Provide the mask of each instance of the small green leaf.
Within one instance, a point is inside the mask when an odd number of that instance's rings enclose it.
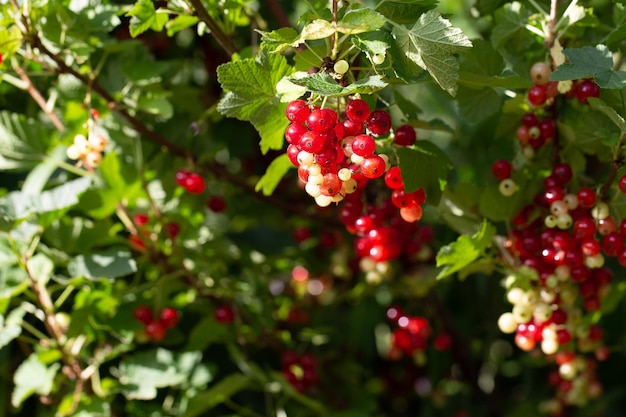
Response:
[[[412,24],[424,13],[436,7],[438,3],[438,0],[388,0],[379,2],[376,11],[380,13],[393,22],[401,24]]]
[[[49,145],[51,134],[39,121],[27,118],[21,115],[4,111],[0,113],[0,170],[30,170],[43,160]]]
[[[187,352],[177,355],[163,348],[141,352],[124,358],[119,366],[120,380],[123,384],[122,391],[128,399],[150,400],[156,398],[158,388],[185,385],[194,367],[182,366],[190,360],[195,365],[200,363],[202,356],[199,352]]]
[[[258,31],[261,35],[262,42],[262,46],[274,53],[278,53],[290,48],[292,48],[292,44],[296,43],[300,35],[293,28],[285,27],[270,32]]]
[[[265,195],[271,195],[286,173],[294,166],[289,159],[286,154],[282,154],[273,160],[271,164],[268,167],[264,175],[260,178],[255,187],[255,191],[260,191]]]
[[[20,48],[22,41],[22,33],[17,25],[10,25],[12,26],[0,28],[0,49],[2,52],[5,59],[10,57],[13,54]]]
[[[496,24],[493,29],[491,39],[493,39],[494,47],[498,48],[502,46],[520,31],[526,31],[526,24],[530,14],[530,12],[518,2],[504,4],[502,8],[498,9],[495,14],[495,20]]]
[[[160,95],[142,95],[137,102],[137,108],[148,113],[152,114],[157,115],[165,119],[169,119],[173,116],[174,110],[172,104],[164,96]]]
[[[456,95],[459,65],[458,61],[454,54],[461,52],[467,48],[473,47],[471,41],[462,33],[461,29],[452,26],[449,21],[443,18],[436,11],[428,11],[420,17],[411,29],[394,26],[393,33],[397,41],[407,58],[428,71],[436,82],[446,91],[453,96]]]
[[[438,275],[437,279],[445,278],[473,263],[478,260],[491,245],[492,240],[495,235],[496,231],[495,227],[486,221],[483,221],[480,230],[472,236],[462,235],[454,242],[441,248],[436,257],[436,265],[439,267],[444,267]]]
[[[337,31],[344,34],[356,34],[375,31],[383,26],[387,22],[384,16],[368,8],[362,8],[360,9],[348,11],[337,24]]]
[[[195,417],[201,415],[212,408],[227,400],[231,397],[249,386],[251,380],[248,376],[241,374],[232,374],[223,378],[216,384],[212,386],[207,390],[199,393],[190,399],[185,413],[182,417]]]
[[[289,79],[292,83],[306,87],[307,90],[313,93],[329,97],[336,97],[349,95],[358,93],[363,94],[371,94],[386,87],[388,84],[383,81],[381,76],[377,75],[366,77],[359,80],[344,87],[338,84],[336,80],[328,74],[324,73],[315,73],[305,77]]]
[[[279,54],[270,54],[266,51],[262,51],[256,59],[251,58],[220,65],[217,70],[219,81],[223,89],[227,92],[219,102],[217,108],[220,113],[229,117],[235,117],[242,120],[251,122],[259,132],[261,137],[261,151],[266,154],[270,149],[281,149],[284,141],[284,132],[289,122],[285,115],[286,103],[281,103],[276,92],[276,86],[281,79],[291,73],[291,68],[284,57]]]
[[[389,32],[381,30],[355,35],[352,39],[352,43],[359,49],[366,54],[369,59],[372,60],[374,56],[385,56],[393,41]]]
[[[88,255],[80,255],[72,259],[68,265],[68,270],[71,276],[76,277],[82,276],[90,279],[105,278],[111,280],[131,274],[137,271],[137,265],[130,253],[117,251],[108,251],[106,252],[96,253]]]
[[[45,285],[51,277],[54,269],[54,263],[48,257],[41,253],[39,253],[28,259],[27,264],[29,272],[41,285]]]
[[[568,62],[562,64],[554,71],[550,74],[550,80],[557,81],[562,81],[586,78],[594,78],[596,83],[602,88],[611,89],[622,89],[626,83],[626,71],[617,71],[613,69],[613,60],[611,51],[604,45],[597,45],[596,47],[588,46],[572,49],[564,49],[563,53],[568,58]]]
[[[171,20],[166,23],[167,33],[168,36],[171,37],[177,33],[196,24],[199,20],[197,16],[187,15],[180,15],[175,18]]]
[[[130,25],[130,33],[133,38],[148,30],[151,29],[158,32],[162,31],[169,18],[167,14],[157,12],[152,1],[150,0],[138,0],[135,4],[132,9],[128,11],[127,16],[131,16]]]
[[[447,183],[448,171],[452,169],[452,163],[447,155],[433,143],[424,140],[417,141],[413,148],[400,147],[397,151],[399,163],[405,187],[406,192],[412,192],[421,188],[425,191],[428,203],[432,205],[438,205],[442,192]]]
[[[0,349],[7,345],[21,334],[23,318],[26,312],[22,306],[19,306],[12,311],[6,318],[0,314]]]
[[[39,360],[36,353],[32,353],[24,362],[22,362],[15,372],[13,380],[15,385],[11,398],[11,402],[14,407],[18,407],[29,397],[34,394],[45,395],[49,395],[52,389],[55,376],[60,366],[57,362],[49,367]]]

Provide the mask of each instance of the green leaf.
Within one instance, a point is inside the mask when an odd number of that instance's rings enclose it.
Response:
[[[504,60],[500,54],[496,51],[490,43],[482,40],[474,40],[472,49],[460,56],[460,67],[458,83],[472,88],[493,87],[516,88],[528,88],[532,85],[529,80],[521,77],[509,71],[505,71],[505,65]]]
[[[564,49],[563,52],[569,61],[562,64],[550,75],[550,80],[557,81],[562,81],[586,78],[594,78],[596,83],[602,88],[611,89],[621,89],[626,83],[626,71],[617,71],[613,69],[613,60],[611,51],[604,45],[598,45],[595,47],[589,46],[573,49]]]
[[[40,361],[35,353],[33,353],[23,362],[22,362],[15,372],[13,380],[15,385],[11,398],[11,402],[14,407],[18,407],[29,397],[34,394],[44,395],[49,395],[52,389],[55,376],[61,364],[56,363],[48,367]]]
[[[351,10],[346,13],[337,24],[337,31],[344,34],[356,34],[375,31],[383,26],[387,22],[384,16],[368,8],[362,8],[355,10]]]
[[[0,113],[0,170],[30,170],[43,160],[49,145],[49,139],[52,135],[39,121],[27,118],[21,115],[4,111]]]
[[[439,267],[444,267],[438,275],[437,279],[445,278],[471,264],[478,260],[484,254],[485,250],[491,246],[492,240],[495,235],[496,231],[495,227],[486,221],[483,221],[480,230],[472,236],[462,235],[454,242],[441,248],[436,257],[436,265]]]
[[[165,25],[167,29],[167,36],[171,37],[182,30],[183,30],[196,24],[199,20],[197,16],[187,15],[180,15],[169,21]]]
[[[423,140],[417,141],[413,148],[402,147],[397,149],[397,153],[404,183],[406,192],[412,192],[421,188],[425,191],[428,203],[434,205],[438,204],[442,193],[447,183],[447,179],[448,171],[452,169],[452,163],[446,153],[431,142]]]
[[[329,97],[336,97],[349,95],[358,93],[363,94],[371,94],[386,87],[388,84],[383,81],[381,76],[377,75],[366,77],[359,80],[344,87],[338,84],[336,80],[328,74],[324,73],[314,73],[301,78],[289,78],[289,81],[297,85],[304,86],[309,91],[313,93]]]
[[[54,263],[48,257],[41,253],[39,253],[28,259],[27,264],[30,274],[42,285],[46,285],[52,275],[54,268]]]
[[[137,108],[148,113],[152,114],[157,115],[165,119],[169,119],[173,116],[174,112],[172,104],[162,95],[153,95],[149,94],[140,96],[137,102]]]
[[[376,8],[376,11],[380,13],[395,23],[404,24],[412,24],[424,13],[436,7],[438,3],[438,0],[388,0],[380,2]]]
[[[187,352],[177,355],[163,348],[141,352],[124,358],[119,366],[120,380],[123,384],[122,390],[127,399],[150,400],[156,398],[158,388],[179,386],[185,384],[190,376],[194,366],[201,362],[202,356],[200,352]],[[193,366],[189,367],[190,360]]]
[[[420,17],[410,30],[404,27],[394,26],[393,33],[400,47],[409,59],[430,73],[433,78],[445,91],[454,96],[457,90],[457,85],[459,65],[457,58],[453,55],[473,46],[470,40],[457,28],[452,26],[449,21],[443,18],[436,11],[429,11]]]
[[[80,255],[72,259],[68,265],[69,274],[74,277],[82,276],[90,279],[105,278],[111,280],[131,274],[137,271],[137,265],[130,253],[126,252],[112,250],[106,252],[96,253],[85,255]]]
[[[2,51],[4,59],[8,58],[13,54],[18,51],[21,45],[22,41],[22,33],[17,25],[12,25],[8,27],[4,27],[0,28],[0,50]]]
[[[0,314],[0,349],[7,345],[21,334],[23,317],[27,311],[21,306],[16,308],[6,317]]]
[[[287,49],[292,48],[292,44],[296,43],[299,36],[298,32],[292,28],[288,27],[284,27],[270,32],[258,31],[261,35],[262,42],[262,46],[272,52],[277,53],[282,52]]]
[[[294,166],[289,159],[286,154],[282,154],[274,159],[267,169],[264,175],[260,178],[255,187],[255,191],[260,191],[265,195],[271,195],[282,179],[290,169],[294,167]]]
[[[261,135],[261,151],[266,154],[270,149],[282,149],[285,129],[289,123],[284,114],[286,107],[286,103],[281,103],[276,93],[276,86],[283,77],[291,73],[291,69],[285,58],[279,54],[268,54],[266,50],[261,52],[255,60],[250,58],[221,65],[217,68],[218,79],[223,89],[228,91],[219,102],[217,107],[219,112],[229,117],[235,117],[242,120],[251,122]]]
[[[618,128],[623,136],[626,131],[626,122],[624,118],[613,108],[609,106],[603,101],[601,99],[590,97],[588,101],[592,109],[599,111],[606,115]]]
[[[484,120],[500,111],[503,100],[497,92],[490,88],[477,89],[462,87],[458,89],[457,100],[460,113],[463,119],[471,123],[478,123]]]
[[[138,0],[133,7],[126,15],[131,17],[130,24],[130,33],[133,38],[150,29],[158,32],[162,31],[164,26],[168,20],[168,14],[162,13],[157,13],[153,3],[151,0]]]
[[[520,31],[526,31],[526,24],[531,13],[518,2],[504,4],[502,8],[498,9],[495,14],[495,20],[496,24],[493,29],[491,39],[493,39],[494,45],[497,49],[502,46]]]
[[[78,203],[78,196],[86,190],[87,190],[91,183],[91,179],[84,177],[66,183],[51,190],[43,192],[38,195],[32,195],[21,192],[12,192],[0,199],[0,230],[7,230],[13,227],[20,222],[36,215],[51,213],[55,216],[60,216],[67,210]]]
[[[248,387],[250,383],[250,378],[242,374],[232,374],[223,378],[216,384],[211,387],[207,390],[200,393],[190,399],[187,409],[183,417],[195,417],[203,414],[208,410],[225,401],[240,391]]]
[[[352,37],[352,43],[360,50],[365,53],[370,60],[373,60],[373,56],[381,56],[385,57],[387,50],[390,48],[393,41],[389,32],[378,30],[372,32],[356,35]]]
[[[525,198],[524,193],[517,191],[511,196],[504,196],[499,190],[498,185],[486,187],[480,196],[479,207],[480,213],[488,219],[492,221],[506,221],[511,219],[523,206],[525,202]]]

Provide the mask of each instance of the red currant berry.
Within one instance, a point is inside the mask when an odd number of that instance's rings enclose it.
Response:
[[[619,180],[618,185],[619,188],[622,193],[626,193],[626,175],[622,175]]]
[[[376,136],[381,136],[385,135],[389,133],[391,129],[391,118],[388,112],[384,110],[373,110],[366,121],[367,128]]]
[[[285,138],[289,144],[298,144],[303,134],[310,131],[302,124],[295,124],[291,123],[287,128],[285,132]]]
[[[364,159],[360,166],[362,175],[367,178],[373,179],[381,177],[385,172],[386,168],[386,164],[383,158],[378,155],[373,155]]]
[[[294,100],[287,105],[286,111],[286,115],[287,119],[294,123],[304,123],[307,119],[311,111],[305,101],[301,100]]]
[[[296,167],[300,165],[297,158],[301,150],[298,146],[294,144],[290,144],[287,148],[286,153],[291,163]]]
[[[361,123],[366,121],[370,114],[370,109],[367,103],[363,100],[359,99],[349,101],[346,107],[346,116],[351,120],[355,122]]]
[[[347,119],[343,121],[344,132],[343,137],[354,136],[363,133],[363,122],[358,122],[351,119]]]
[[[175,176],[176,182],[179,186],[185,187],[186,181],[190,174],[190,172],[186,170],[182,169],[181,169],[176,172]]]
[[[385,175],[384,179],[385,183],[389,188],[394,190],[399,189],[403,189],[404,185],[402,177],[400,167],[396,166],[389,169]]]
[[[149,220],[149,216],[147,214],[143,213],[138,213],[133,216],[133,221],[138,228],[147,224]]]
[[[174,221],[170,221],[164,225],[164,228],[169,238],[174,239],[180,234],[181,228],[180,224],[179,223]]]
[[[573,175],[572,170],[569,164],[564,163],[560,163],[555,165],[552,171],[552,174],[556,180],[561,184],[559,185],[564,185],[568,183],[571,179]]]
[[[590,208],[594,206],[596,202],[596,192],[589,188],[580,188],[577,194],[578,201],[580,206],[584,208]]]
[[[333,129],[336,124],[338,120],[337,114],[331,109],[326,108],[324,109],[316,109],[312,111],[309,115],[307,119],[307,125],[309,129],[315,132],[320,133]]]
[[[495,161],[492,165],[492,173],[495,178],[499,181],[506,179],[511,177],[512,167],[509,161],[502,159]]]
[[[600,89],[598,85],[592,80],[584,80],[576,87],[576,96],[579,102],[583,104],[588,104],[588,98],[592,97],[595,98],[599,97]]]
[[[540,122],[538,116],[534,113],[526,113],[522,118],[522,122],[524,126],[529,127],[538,126]]]
[[[404,124],[400,126],[394,130],[394,138],[393,142],[397,145],[402,146],[411,146],[415,143],[417,138],[415,130],[412,126]]]
[[[147,306],[145,305],[139,305],[134,309],[133,314],[136,320],[137,320],[145,325],[147,325],[153,321],[153,313],[151,309]]]
[[[210,197],[207,202],[207,207],[212,211],[216,213],[221,213],[225,211],[227,207],[226,201],[223,197],[214,195]]]
[[[540,133],[541,137],[545,139],[553,138],[556,132],[556,124],[554,120],[552,119],[543,119],[539,125]]]
[[[302,243],[310,239],[311,235],[311,234],[310,230],[306,227],[297,227],[293,229],[292,235],[294,239],[297,243]]]
[[[547,94],[545,86],[535,85],[528,90],[527,96],[530,103],[536,106],[539,106],[544,104],[547,98]]]
[[[354,137],[351,146],[353,153],[360,156],[367,157],[371,156],[376,150],[376,144],[373,138],[369,135],[362,134]]]
[[[154,321],[147,324],[145,328],[145,332],[149,339],[154,342],[158,342],[164,339],[166,333],[166,329],[160,321]]]
[[[235,317],[234,311],[231,306],[225,305],[221,305],[216,308],[214,314],[215,320],[219,323],[224,324],[228,324],[233,322]]]
[[[159,316],[159,321],[163,326],[163,327],[167,329],[172,328],[176,326],[179,320],[179,315],[177,311],[173,308],[167,307],[162,310]]]
[[[320,190],[322,194],[328,196],[332,196],[336,195],[341,191],[342,187],[342,182],[339,178],[337,174],[329,173],[325,175],[324,174],[322,183],[320,186]]]
[[[191,194],[201,194],[205,189],[205,182],[203,178],[199,175],[195,173],[190,173],[187,177],[184,183],[183,187]]]

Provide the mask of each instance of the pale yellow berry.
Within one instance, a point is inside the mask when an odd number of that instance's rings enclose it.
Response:
[[[99,133],[91,133],[88,138],[88,142],[92,150],[100,152],[104,151],[108,143],[108,139],[106,137]]]
[[[516,189],[516,185],[514,181],[512,179],[508,178],[503,180],[499,183],[499,190],[502,195],[507,196],[511,196],[515,193]]]
[[[100,164],[102,161],[102,154],[99,152],[91,151],[93,152],[90,152],[84,157],[83,162],[86,168],[97,168]]]
[[[515,319],[513,314],[509,312],[505,312],[499,317],[498,322],[498,326],[501,332],[507,334],[514,333],[517,328],[519,323]]]

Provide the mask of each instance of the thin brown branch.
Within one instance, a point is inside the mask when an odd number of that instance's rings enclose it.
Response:
[[[617,152],[614,158],[609,174],[598,192],[598,196],[599,200],[604,201],[608,200],[608,196],[610,188],[612,184],[616,177],[619,170],[624,164],[624,155],[622,149],[626,140],[626,135],[623,135],[617,147]]]
[[[269,8],[271,13],[272,13],[280,27],[291,27],[291,24],[287,15],[285,11],[282,7],[277,0],[267,0],[266,3]]]
[[[557,36],[555,31],[557,16],[557,8],[558,0],[551,0],[550,11],[548,17],[548,29],[549,33],[548,37],[545,41],[545,44],[549,52],[553,46],[556,40]]]
[[[215,39],[228,55],[231,56],[238,52],[238,48],[234,44],[231,38],[226,35],[215,21],[209,14],[207,10],[204,6],[201,0],[189,0],[194,8],[199,19],[207,25]]]
[[[50,110],[47,105],[46,101],[42,95],[39,91],[33,84],[30,78],[26,72],[19,65],[14,68],[15,71],[24,82],[26,86],[26,90],[29,94],[51,121],[57,130],[60,131],[64,130],[64,126],[62,122],[54,111]]]

